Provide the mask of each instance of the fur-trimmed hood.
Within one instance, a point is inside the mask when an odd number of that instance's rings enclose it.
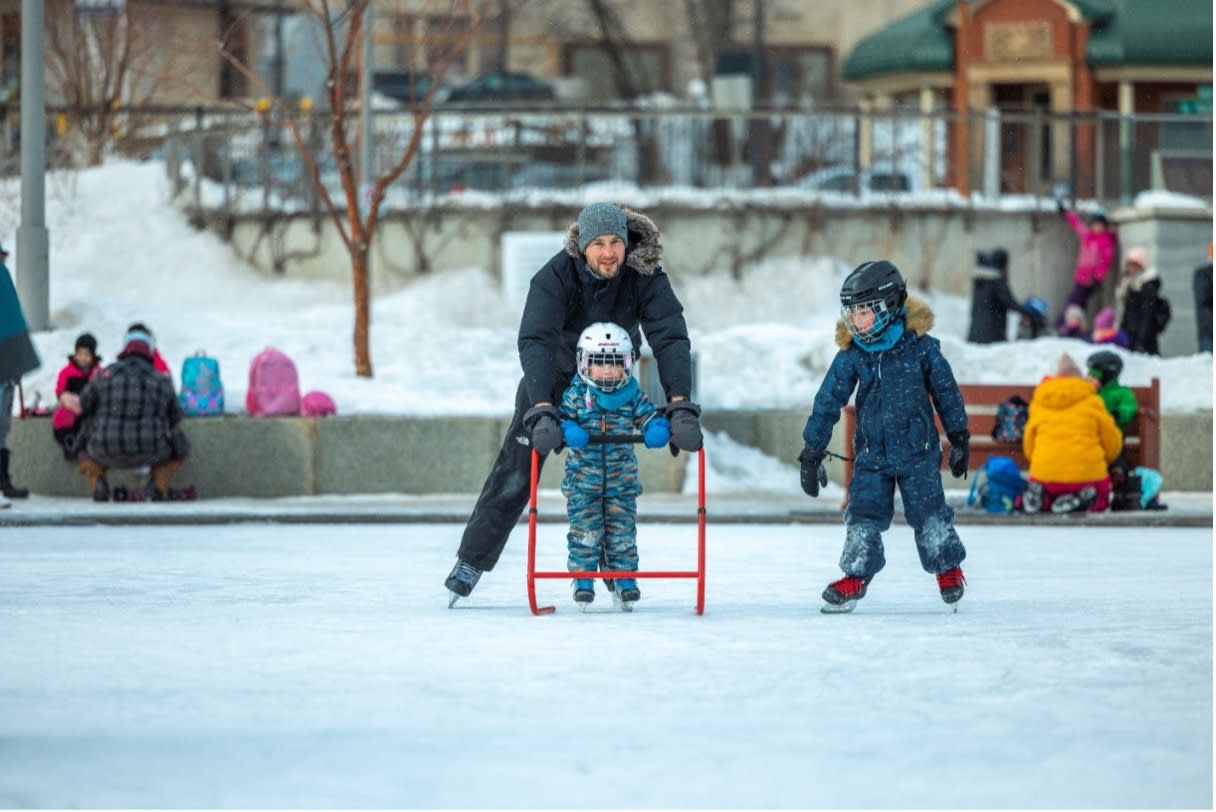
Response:
[[[628,241],[624,265],[631,268],[644,275],[652,275],[661,263],[662,248],[659,229],[650,218],[626,206],[617,204],[626,215]],[[586,261],[578,246],[579,227],[577,220],[569,226],[564,246],[566,253],[578,261]]]
[[[909,295],[905,303],[906,314],[905,323],[906,329],[920,335],[925,335],[931,330],[934,324],[934,315],[927,303],[913,296]],[[847,350],[853,338],[842,317],[837,323],[835,337],[836,344],[842,350]]]
[[[1139,293],[1148,283],[1160,280],[1160,273],[1154,266],[1150,266],[1133,275],[1125,275],[1116,288],[1116,299],[1120,304],[1124,303],[1129,293]]]

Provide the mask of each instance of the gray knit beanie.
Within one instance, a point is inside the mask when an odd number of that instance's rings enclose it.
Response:
[[[622,209],[611,203],[601,202],[588,205],[580,212],[577,222],[579,231],[578,240],[580,252],[585,252],[587,245],[593,240],[601,235],[610,234],[620,237],[623,241],[628,242],[626,216]]]

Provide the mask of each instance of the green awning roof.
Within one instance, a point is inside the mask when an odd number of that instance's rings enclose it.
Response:
[[[1187,65],[1212,63],[1213,7],[1211,0],[1170,0],[1169,4],[1148,0],[1105,0],[1116,10],[1112,21],[1104,25],[1096,23],[1090,37],[1087,54],[1090,66],[1129,64],[1134,65]]]
[[[921,71],[950,71],[953,65],[953,36],[940,19],[956,4],[955,0],[938,0],[928,7],[903,18],[859,41],[847,58],[842,73],[844,80],[851,81],[885,74]]]
[[[1091,66],[1118,64],[1212,65],[1212,0],[1068,0],[1092,26],[1086,59]],[[844,81],[855,81],[888,74],[923,72],[948,72],[954,68],[953,32],[945,24],[958,0],[935,0],[919,11],[904,17],[860,40],[847,57],[842,72]]]

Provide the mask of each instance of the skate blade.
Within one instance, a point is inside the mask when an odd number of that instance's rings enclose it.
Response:
[[[591,605],[591,602],[576,602],[576,606],[581,613],[586,613]]]
[[[624,612],[632,612],[636,601],[625,601],[621,599],[618,592],[614,591],[612,594],[612,599],[615,607]]]
[[[449,592],[449,598],[448,607],[449,609],[453,608],[456,603],[462,596],[461,596],[454,592]]]
[[[821,608],[821,613],[828,614],[840,614],[852,612],[857,604],[858,600],[848,600],[841,604],[831,604],[825,603]]]

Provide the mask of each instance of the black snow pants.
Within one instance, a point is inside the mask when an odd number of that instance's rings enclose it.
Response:
[[[499,454],[486,480],[464,531],[458,554],[460,559],[484,571],[493,570],[506,544],[508,538],[527,506],[530,494],[531,445],[527,443],[523,423],[523,415],[532,407],[522,378],[516,394],[514,412]],[[542,469],[547,455],[541,455],[539,462]],[[556,405],[561,398],[555,398],[551,401]],[[568,376],[559,376],[559,380],[568,380]]]

